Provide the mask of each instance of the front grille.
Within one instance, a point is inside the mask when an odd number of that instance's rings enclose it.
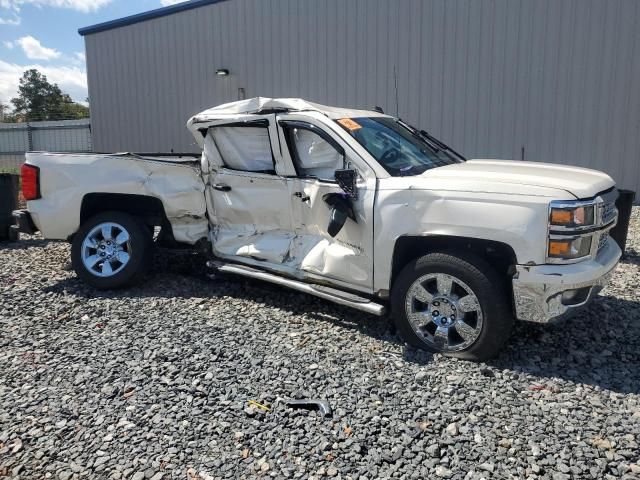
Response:
[[[602,211],[601,217],[602,219],[602,225],[606,225],[615,219],[617,215],[617,210],[616,206],[614,202],[609,202],[611,203],[606,203],[601,205]]]
[[[600,237],[598,245],[598,252],[607,245],[608,242],[610,237],[608,232],[603,234]]]

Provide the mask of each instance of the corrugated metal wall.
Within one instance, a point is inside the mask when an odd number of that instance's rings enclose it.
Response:
[[[640,6],[639,0],[232,0],[86,36],[86,41],[95,148],[100,151],[193,151],[196,147],[184,127],[187,117],[210,106],[238,99],[238,88],[243,88],[248,96],[280,96],[301,97],[327,104],[363,107],[379,105],[409,121],[434,133],[469,157],[516,158],[573,164],[605,170],[623,186],[640,191]],[[228,68],[232,74],[225,78],[215,77],[217,68]]]

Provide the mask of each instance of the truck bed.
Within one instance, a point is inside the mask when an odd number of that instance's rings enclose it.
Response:
[[[204,182],[201,176],[199,156],[194,154],[144,154],[124,153],[102,154],[31,152],[26,154],[26,164],[38,166],[41,198],[28,202],[28,208],[36,227],[49,239],[69,239],[79,228],[83,213],[83,205],[87,196],[103,195],[106,202],[118,195],[129,201],[134,201],[140,196],[154,197],[161,201],[167,219],[171,225],[175,239],[179,242],[193,244],[209,234],[204,191]]]

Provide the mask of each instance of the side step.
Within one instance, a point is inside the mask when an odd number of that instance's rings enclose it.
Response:
[[[379,316],[384,315],[386,310],[383,305],[373,302],[367,298],[338,290],[333,288],[320,285],[315,285],[288,278],[283,277],[239,264],[231,264],[213,261],[208,261],[207,266],[220,272],[240,275],[280,285],[321,298],[368,313]]]

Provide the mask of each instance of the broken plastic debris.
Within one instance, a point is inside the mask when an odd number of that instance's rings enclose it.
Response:
[[[286,403],[287,406],[291,408],[297,409],[318,410],[325,417],[332,417],[332,409],[330,405],[327,400],[311,399],[302,399],[300,400],[288,400]]]
[[[251,406],[254,406],[264,411],[270,411],[270,408],[267,406],[257,402],[257,401],[252,400],[248,400],[248,404]]]

